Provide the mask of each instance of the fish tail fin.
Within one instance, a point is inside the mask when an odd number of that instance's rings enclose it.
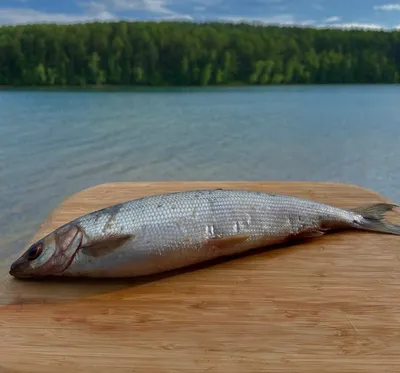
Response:
[[[364,217],[361,221],[354,221],[354,223],[358,229],[361,229],[370,231],[379,232],[397,235],[400,235],[400,225],[393,224],[383,219],[386,213],[400,207],[398,205],[386,203],[377,203],[356,208],[349,210]]]

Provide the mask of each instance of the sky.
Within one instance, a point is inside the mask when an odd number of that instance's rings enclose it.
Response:
[[[94,21],[137,20],[176,20],[199,21],[256,22],[268,24],[295,25],[317,27],[384,29],[400,29],[400,3],[391,3],[384,0],[0,0],[0,24],[40,23],[44,22],[67,23]]]

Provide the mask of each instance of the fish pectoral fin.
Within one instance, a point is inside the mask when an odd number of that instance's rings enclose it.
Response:
[[[295,235],[294,234],[294,238],[303,239],[319,237],[324,235],[328,230],[329,229],[325,229],[319,228],[321,229],[315,229],[301,232]]]
[[[100,257],[108,254],[118,249],[130,239],[136,238],[134,235],[126,235],[122,236],[109,237],[97,242],[93,243],[92,245],[82,246],[81,249],[82,253],[88,256],[95,257]]]
[[[235,245],[242,243],[251,237],[250,236],[250,235],[245,234],[247,235],[238,235],[219,237],[211,238],[207,240],[207,244],[211,246],[217,247],[218,249],[222,249],[234,246]]]

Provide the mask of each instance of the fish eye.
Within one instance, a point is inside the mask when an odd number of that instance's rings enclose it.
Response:
[[[38,243],[33,245],[28,249],[27,254],[27,259],[30,261],[34,260],[38,258],[42,252],[43,248],[43,244],[42,243]]]

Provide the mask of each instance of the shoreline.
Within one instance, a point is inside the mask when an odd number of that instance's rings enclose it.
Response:
[[[129,89],[131,90],[136,89],[140,90],[141,89],[151,90],[156,89],[189,89],[193,88],[197,89],[218,88],[264,88],[271,87],[275,88],[280,87],[296,87],[319,86],[333,86],[337,87],[344,86],[348,87],[353,86],[387,86],[394,85],[392,86],[400,85],[399,82],[361,82],[357,83],[302,83],[268,84],[263,85],[259,84],[234,83],[230,84],[210,85],[203,86],[201,85],[156,85],[115,85],[111,84],[99,85],[0,85],[0,90],[14,90],[18,89],[29,90],[39,90],[37,89],[49,90],[53,89],[60,90],[67,90],[72,89],[76,90],[85,89],[94,90],[117,89]]]

